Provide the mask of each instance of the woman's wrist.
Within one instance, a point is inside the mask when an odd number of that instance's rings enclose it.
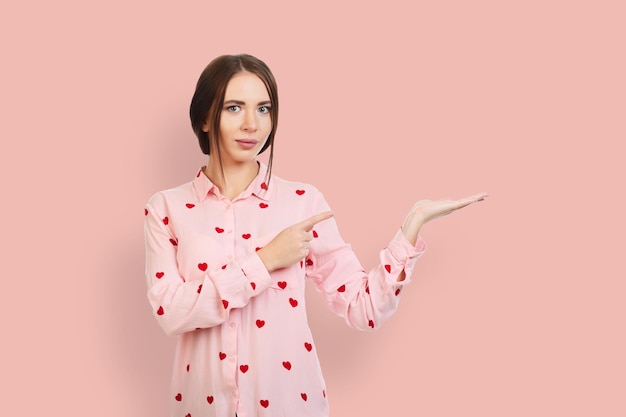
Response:
[[[272,257],[268,255],[267,251],[265,248],[261,248],[256,252],[259,257],[263,263],[268,272],[272,272],[276,269],[273,262],[271,261]]]
[[[417,224],[405,225],[401,226],[401,230],[409,242],[410,244],[414,246],[416,244],[420,229],[421,229],[422,225],[421,223],[415,223]]]

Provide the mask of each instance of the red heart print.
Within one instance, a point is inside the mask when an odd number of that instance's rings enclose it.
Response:
[[[307,394],[305,393],[301,393],[301,398],[305,401],[307,401]]]
[[[164,314],[164,310],[162,306],[159,306],[158,310],[157,311],[157,315],[162,315]]]
[[[260,247],[256,247],[255,250],[256,251],[258,251],[263,248]]]
[[[313,237],[314,238],[318,238],[318,234],[314,229],[312,233]]]
[[[258,328],[262,328],[265,324],[265,321],[263,320],[257,319],[256,322],[256,324]]]
[[[149,212],[148,211],[147,209],[144,209],[144,214],[147,216]]]
[[[372,321],[374,320],[369,320],[368,325],[369,327],[374,328],[375,326],[374,322]]]
[[[169,219],[167,216],[162,219],[162,220],[164,224],[164,225],[168,225],[169,221]]]
[[[219,233],[223,233],[224,231],[224,229],[219,227],[215,227],[216,232]]]
[[[161,279],[164,275],[164,272],[156,272],[155,276],[156,276],[157,279]]]
[[[298,305],[298,301],[292,298],[289,298],[289,301],[292,307],[296,307]]]
[[[202,172],[202,170],[200,169],[197,174],[196,177],[200,177],[200,176]]]
[[[200,263],[199,262],[198,267],[201,271],[206,271],[208,266],[207,263]]]
[[[304,345],[305,349],[310,352],[311,351],[313,346],[312,345],[311,343],[305,342]]]
[[[250,282],[250,284],[253,290],[257,289],[256,288],[256,283],[254,282]]]
[[[219,356],[220,360],[224,360],[225,359],[227,355],[225,353],[221,352],[219,352]]]
[[[385,270],[389,273],[391,272],[391,266],[389,264],[385,264],[387,265],[384,265]]]
[[[401,288],[397,288],[399,289],[396,289],[395,294],[397,297],[401,292]]]
[[[306,266],[312,266],[313,264],[312,260],[310,259],[306,259]]]
[[[186,369],[187,372],[189,372],[190,368],[190,364],[187,364]]]
[[[303,266],[303,262],[301,259],[300,264],[301,269]]]
[[[305,190],[298,189],[297,191],[296,189],[296,194],[301,195],[303,195],[305,192]]]
[[[242,234],[242,238],[246,239],[246,240],[250,238],[252,236],[248,233],[244,234]]]
[[[326,393],[324,389],[323,391],[323,395],[324,399],[326,397]]]
[[[207,396],[207,402],[210,404],[212,404],[214,400],[214,397],[212,396]]]
[[[224,309],[227,309],[229,304],[230,303],[226,300],[222,300],[222,302]]]
[[[248,371],[249,367],[248,365],[242,365],[241,364],[240,369],[242,373],[246,373]]]
[[[268,204],[264,203],[260,203],[259,206],[259,207],[263,209],[268,207]]]
[[[265,408],[268,408],[269,404],[269,401],[267,400],[260,400],[260,405]]]
[[[367,285],[365,290],[367,294],[370,294],[369,285],[368,287]]]
[[[169,240],[172,245],[176,246],[178,245],[178,241],[171,238]]]
[[[346,287],[344,286],[346,285],[342,285],[336,290],[339,292],[345,292]]]
[[[196,204],[189,203],[188,204],[187,202],[186,207],[190,209],[196,206],[194,205]]]
[[[277,281],[277,285],[282,289],[285,289],[287,285],[287,282],[283,281],[279,281],[278,283]]]
[[[285,369],[290,370],[291,370],[291,363],[288,361],[283,361],[282,364]]]
[[[222,266],[221,269],[224,269],[222,270],[226,269],[227,265],[226,264]]]
[[[187,413],[185,417],[192,417],[190,413]]]
[[[176,400],[178,401],[182,401],[182,394],[180,393],[178,393],[175,397]]]
[[[201,293],[202,288],[202,284],[200,284],[198,288],[197,293]]]
[[[261,184],[261,187],[262,189],[267,190],[268,188],[267,184],[264,182]]]

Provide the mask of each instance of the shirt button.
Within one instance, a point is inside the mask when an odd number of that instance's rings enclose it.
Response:
[[[237,325],[233,322],[231,322],[230,325],[231,328],[233,328]]]
[[[227,232],[228,234],[232,233],[232,229],[228,229]]]

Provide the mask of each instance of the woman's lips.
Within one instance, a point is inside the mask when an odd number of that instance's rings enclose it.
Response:
[[[242,148],[246,149],[250,149],[254,147],[258,144],[258,141],[253,139],[237,139],[236,141]]]

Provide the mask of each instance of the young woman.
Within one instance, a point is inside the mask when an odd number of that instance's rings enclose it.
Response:
[[[323,195],[311,185],[283,180],[271,173],[272,155],[278,116],[278,100],[276,82],[268,67],[261,61],[250,55],[220,56],[209,64],[199,78],[190,108],[191,124],[209,161],[189,183],[155,194],[145,206],[146,272],[149,301],[158,322],[167,334],[178,336],[171,390],[171,417],[253,417],[258,416],[321,417],[329,414],[325,386],[306,316],[304,292],[305,277],[314,283],[332,310],[344,318],[349,325],[362,330],[375,330],[397,309],[403,286],[408,283],[415,262],[425,249],[425,244],[418,236],[421,227],[428,221],[485,198],[485,193],[454,201],[421,201],[415,204],[393,239],[380,253],[380,264],[367,274],[350,248],[342,239]],[[267,166],[257,161],[257,154],[271,149]]]

